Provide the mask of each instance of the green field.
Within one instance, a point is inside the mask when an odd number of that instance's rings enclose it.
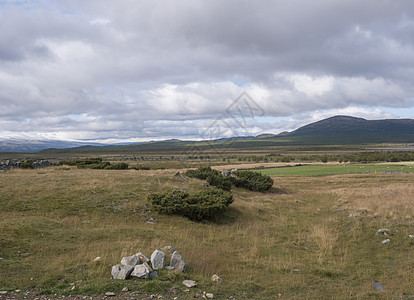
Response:
[[[349,164],[339,164],[337,165],[306,165],[287,167],[260,169],[256,170],[263,174],[274,176],[280,175],[283,176],[326,176],[330,175],[353,174],[360,174],[383,173],[414,173],[414,166],[396,165],[384,165],[376,164],[365,165],[357,164],[353,165]]]

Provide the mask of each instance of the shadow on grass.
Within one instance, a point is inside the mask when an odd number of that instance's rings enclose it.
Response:
[[[265,193],[274,194],[288,194],[290,193],[286,190],[278,187],[273,187],[268,191]]]

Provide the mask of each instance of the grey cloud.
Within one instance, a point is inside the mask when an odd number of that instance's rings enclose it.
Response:
[[[7,128],[13,130],[11,123],[31,120],[14,129],[22,131],[28,130],[70,132],[96,132],[100,138],[110,135],[126,138],[134,136],[166,135],[173,134],[172,130],[185,136],[194,135],[201,130],[188,130],[187,126],[205,128],[204,121],[216,118],[246,89],[262,107],[268,116],[288,116],[320,110],[344,109],[350,106],[377,107],[413,107],[414,43],[414,3],[408,0],[394,1],[332,1],[328,0],[308,1],[235,1],[134,1],[130,0],[50,1],[21,1],[19,6],[8,0],[0,9],[0,67],[0,121],[9,122]],[[291,78],[310,77],[303,88]],[[326,90],[317,78],[329,78],[333,81]],[[314,90],[319,83],[323,92]]]

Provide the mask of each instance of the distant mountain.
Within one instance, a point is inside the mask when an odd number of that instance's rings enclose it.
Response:
[[[102,146],[105,144],[93,143],[76,142],[53,140],[41,140],[19,139],[4,139],[0,141],[0,152],[36,152],[47,149],[61,149],[78,147],[87,145]]]
[[[297,141],[301,140],[309,144],[341,144],[391,143],[414,143],[414,119],[394,119],[372,120],[347,116],[336,116],[303,126],[298,129],[288,133],[284,133],[282,137],[290,137]]]
[[[349,145],[361,145],[387,143],[409,143],[414,144],[414,119],[397,119],[369,120],[347,116],[336,116],[303,126],[291,132],[284,132],[277,135],[273,134],[262,134],[255,137],[251,136],[244,136],[228,138],[223,138],[207,141],[183,141],[175,139],[129,144],[118,144],[106,145],[94,143],[57,141],[11,140],[0,140],[0,152],[37,152],[42,150],[51,153],[76,153],[121,152],[148,151],[159,151],[163,152],[174,151],[181,151],[186,154],[189,149],[207,150],[224,148],[241,149],[263,149],[276,146]]]

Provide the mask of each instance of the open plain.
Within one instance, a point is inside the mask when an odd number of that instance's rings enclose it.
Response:
[[[408,299],[414,297],[414,263],[410,258],[414,253],[414,173],[385,174],[381,172],[366,174],[347,174],[314,177],[294,176],[273,176],[274,187],[267,193],[252,192],[233,187],[234,202],[223,216],[211,222],[194,222],[182,217],[156,214],[146,207],[148,193],[176,189],[195,191],[205,189],[205,182],[197,179],[186,180],[182,169],[138,170],[94,170],[63,166],[29,170],[15,169],[0,174],[0,291],[22,291],[12,297],[25,297],[26,293],[51,297],[78,295],[96,297],[112,291],[119,298],[143,299],[151,296],[169,299],[190,299],[203,296],[203,292],[213,293],[215,299]],[[119,258],[141,251],[150,255],[152,250],[169,244],[180,250],[190,267],[190,272],[181,274],[161,269],[158,279],[145,279],[115,280],[111,278],[111,266],[119,263]],[[187,290],[181,283],[186,279],[196,280],[198,286]],[[220,283],[212,282],[210,278],[216,273],[224,280]],[[377,234],[378,229],[391,230]],[[99,262],[93,262],[97,256],[103,259]],[[177,171],[181,172],[181,176],[173,176]],[[383,289],[375,289],[377,282]],[[120,292],[126,286],[129,292]]]

